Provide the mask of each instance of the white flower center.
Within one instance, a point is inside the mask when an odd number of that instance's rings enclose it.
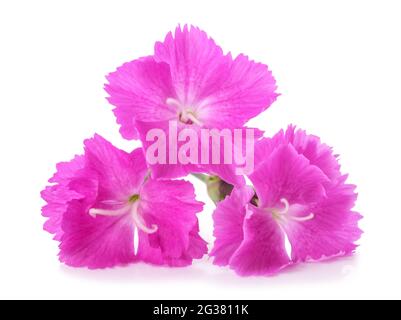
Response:
[[[177,108],[178,114],[178,120],[183,123],[186,124],[195,124],[199,126],[203,126],[202,122],[197,119],[196,113],[193,109],[195,108],[184,106],[181,102],[176,99],[172,98],[167,98],[166,100],[166,104],[173,107]]]
[[[158,226],[154,224],[149,228],[146,224],[138,210],[139,202],[139,195],[135,195],[130,197],[129,201],[119,209],[111,210],[103,209],[91,208],[88,213],[95,219],[97,215],[110,216],[119,216],[127,214],[130,214],[136,227],[140,230],[148,234],[154,233],[158,230]],[[109,203],[111,202],[106,200],[104,203]]]
[[[301,222],[307,221],[313,219],[315,214],[311,213],[307,214],[309,215],[303,216],[295,216],[291,214],[290,213],[290,206],[288,200],[284,198],[283,198],[279,200],[284,206],[284,208],[280,209],[275,208],[271,209],[267,209],[272,212],[271,213],[274,219],[277,220],[286,220],[284,219],[291,220]]]

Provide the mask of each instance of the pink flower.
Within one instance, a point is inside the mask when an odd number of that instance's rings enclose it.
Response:
[[[184,26],[184,28],[177,27],[174,35],[169,32],[163,42],[156,42],[154,55],[138,59],[124,64],[115,71],[107,76],[109,83],[105,87],[110,96],[108,101],[115,106],[114,112],[121,127],[120,131],[124,138],[129,139],[140,137],[146,150],[150,144],[145,135],[153,128],[163,129],[168,137],[169,122],[174,122],[179,131],[190,128],[196,130],[203,128],[229,129],[242,128],[246,122],[268,108],[276,99],[276,83],[266,65],[252,61],[242,54],[233,59],[231,54],[224,55],[222,49],[204,32],[197,28]],[[234,176],[232,166],[199,164],[154,164],[150,166],[154,177],[172,178],[185,175],[190,172],[208,172],[218,175],[226,181],[236,184],[242,184],[242,178]]]
[[[362,216],[352,210],[357,196],[354,191],[355,186],[345,183],[347,176],[341,175],[338,161],[328,146],[319,142],[319,138],[307,134],[290,126],[285,133],[281,131],[272,138],[259,141],[256,147],[256,169],[249,177],[253,184],[254,190],[250,187],[236,188],[229,197],[219,203],[214,213],[215,234],[216,240],[211,254],[215,257],[214,263],[218,265],[228,265],[241,275],[270,275],[291,264],[307,261],[314,261],[352,253],[356,247],[355,241],[360,237],[361,231],[358,227],[358,221]],[[291,252],[289,256],[284,245],[286,237],[291,245]]]
[[[52,184],[41,193],[47,204],[41,211],[48,219],[44,227],[48,232],[55,234],[55,239],[60,241],[60,260],[68,265],[77,267],[104,268],[141,261],[159,265],[179,266],[190,265],[193,258],[201,258],[207,251],[206,243],[200,238],[196,214],[202,210],[203,204],[195,200],[193,187],[189,182],[178,180],[156,181],[146,176],[148,172],[142,150],[138,149],[129,154],[116,148],[97,134],[95,137],[85,141],[85,152],[83,156],[77,156],[70,162],[58,164],[56,174],[49,180]]]

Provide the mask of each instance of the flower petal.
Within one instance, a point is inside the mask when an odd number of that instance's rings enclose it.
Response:
[[[231,257],[238,248],[243,240],[243,225],[246,212],[246,206],[254,195],[254,191],[248,185],[241,188],[234,188],[231,194],[222,201],[218,203],[216,208],[213,214],[214,230],[213,234],[215,238],[214,246],[209,256],[214,256],[214,264],[221,266],[227,265]]]
[[[272,275],[290,264],[290,260],[285,249],[285,239],[284,234],[277,223],[273,218],[271,214],[268,214],[264,211],[249,204],[248,209],[249,211],[244,222],[244,239],[240,246],[229,261],[230,267],[234,269],[238,274],[243,276],[258,275]]]
[[[56,165],[57,171],[53,176],[53,177],[49,179],[49,182],[54,183],[64,184],[69,183],[70,179],[74,177],[78,171],[84,167],[85,161],[84,156],[80,155],[76,155],[71,161],[65,162],[61,162]]]
[[[206,33],[195,27],[189,27],[186,24],[182,30],[178,25],[175,31],[174,37],[170,31],[163,42],[157,42],[155,45],[155,60],[158,62],[163,62],[169,65],[173,84],[179,101],[187,106],[195,106],[195,103],[208,96],[215,91],[217,85],[221,83],[220,77],[228,71],[228,59],[224,56],[221,48],[215,44],[213,40],[208,37]]]
[[[147,235],[143,233],[140,236],[139,242],[141,243],[143,237],[149,237],[143,246],[138,249],[138,255],[147,262],[155,262],[147,259],[150,255],[146,251],[149,246],[155,249],[159,248],[164,262],[172,266],[190,264],[193,258],[198,258],[206,252],[206,246],[199,243],[199,239],[196,232],[198,223],[196,213],[202,211],[203,203],[196,201],[193,187],[191,183],[182,180],[166,181],[158,181],[151,179],[144,184],[140,194],[140,200],[139,211],[145,222],[149,226],[156,225],[158,229],[155,233]]]
[[[340,182],[331,186],[327,191],[327,196],[320,202],[311,207],[310,212],[314,213],[314,218],[310,220],[301,222],[293,221],[289,221],[283,226],[287,234],[292,247],[292,259],[296,261],[317,260],[334,256],[345,255],[353,252],[357,246],[354,242],[359,238],[362,232],[358,227],[358,221],[362,216],[352,211],[357,196],[354,191],[355,186],[343,183],[345,177],[342,177]]]
[[[297,152],[309,160],[311,164],[319,167],[330,180],[338,179],[341,175],[340,170],[340,166],[338,162],[338,156],[333,154],[332,148],[321,142],[319,137],[312,135],[308,135],[305,131],[300,129],[296,130],[296,126],[289,125],[286,131],[281,130],[271,138],[264,138],[257,142],[255,149],[255,163],[262,164],[273,151],[277,147],[284,144],[291,144]]]
[[[139,189],[147,173],[147,169],[145,160],[142,149],[136,149],[130,154],[115,147],[99,135],[95,135],[94,138],[85,141],[86,170],[90,170],[94,172],[99,182],[98,201],[106,201],[111,199],[123,202],[127,201],[129,196],[135,194],[139,194]]]
[[[49,180],[49,182],[54,184],[47,187],[41,192],[41,197],[48,203],[42,209],[42,216],[47,217],[48,218],[44,225],[44,229],[50,233],[55,234],[54,239],[59,241],[63,233],[61,226],[62,217],[68,207],[69,202],[73,200],[82,198],[84,196],[78,191],[72,189],[69,185],[71,180],[84,165],[84,156],[75,156],[71,161],[65,162],[61,162],[56,165],[57,169],[56,173]]]
[[[62,219],[64,214],[68,208],[69,203],[73,200],[82,198],[81,194],[74,191],[65,186],[61,185],[53,185],[45,188],[41,193],[42,198],[48,203],[42,208],[42,216],[46,217],[48,218],[44,225],[44,230],[45,230],[52,234],[55,234],[54,239],[56,240],[60,240],[63,233],[61,226]]]
[[[260,139],[263,135],[263,131],[253,128],[243,127],[245,128],[225,129],[227,133],[230,132],[232,147],[230,145],[226,145],[225,138],[220,138],[220,150],[217,164],[213,164],[214,153],[217,151],[212,138],[209,145],[209,163],[198,165],[202,172],[218,176],[226,182],[239,187],[245,185],[245,181],[243,175],[251,173],[254,169],[254,149],[256,141]],[[227,160],[225,155],[227,147],[228,153],[231,158]],[[241,159],[237,159],[237,155],[241,157]],[[253,134],[248,135],[249,131]],[[221,134],[224,131],[220,131]]]
[[[208,37],[206,33],[195,27],[185,25],[183,29],[177,27],[174,35],[169,32],[163,43],[159,42],[155,44],[155,61],[165,62],[170,66],[171,76],[178,100],[184,105],[194,108],[199,116],[199,120],[210,128],[240,127],[248,120],[263,111],[273,103],[278,95],[274,92],[276,88],[275,81],[266,65],[249,61],[245,55],[239,55],[234,61],[230,55],[224,55],[222,49],[215,44],[214,40]]]
[[[115,217],[105,216],[100,216],[92,217],[87,213],[90,207],[87,203],[80,201],[74,201],[69,207],[63,218],[62,226],[64,233],[61,239],[60,248],[60,260],[68,265],[76,267],[87,267],[91,269],[111,267],[118,265],[123,265],[132,262],[136,260],[134,253],[134,228],[129,215],[124,215]]]
[[[260,201],[260,207],[275,207],[283,197],[290,203],[302,204],[319,200],[325,195],[325,189],[323,184],[328,182],[328,178],[325,175],[318,167],[311,165],[304,156],[297,153],[293,146],[289,145],[283,145],[276,148],[267,158],[249,177],[255,187],[256,193]]]
[[[228,123],[232,126],[239,127],[244,125],[246,122],[264,111],[276,100],[278,96],[275,92],[277,86],[274,78],[266,65],[249,60],[247,56],[241,54],[232,60],[231,55],[226,56],[229,60],[229,68],[226,73],[221,75],[221,81],[216,87],[216,91],[209,95],[198,112],[198,116],[200,121],[210,127],[221,128],[226,128]]]
[[[108,101],[115,106],[114,112],[118,123],[122,126],[120,131],[124,138],[129,139],[137,138],[136,128],[135,120],[149,121],[168,120],[176,117],[177,111],[166,104],[167,98],[176,96],[172,86],[169,66],[165,63],[161,62],[155,62],[152,57],[146,57],[124,64],[115,71],[106,77],[110,84],[106,84],[105,88],[109,95]]]
[[[176,122],[169,124],[169,122],[147,122],[137,121],[137,125],[138,129],[145,153],[149,153],[147,161],[154,179],[172,179],[186,176],[190,173],[206,173],[219,176],[225,181],[231,184],[238,186],[244,185],[245,181],[242,175],[236,172],[237,165],[235,164],[234,160],[230,163],[224,164],[224,143],[220,144],[220,157],[217,164],[212,163],[212,151],[211,138],[209,150],[208,164],[203,164],[201,159],[202,149],[200,128],[191,128],[187,126],[181,126]],[[189,141],[178,141],[178,136],[183,129],[189,130],[193,130],[196,141],[194,141],[194,147],[197,152],[197,157],[193,163],[183,164],[180,160],[179,154],[182,146]],[[159,139],[159,136],[151,139],[149,133],[154,132],[158,131],[163,138]],[[152,150],[156,142],[159,148],[156,156],[147,150]],[[254,141],[262,135],[261,131],[255,129]]]

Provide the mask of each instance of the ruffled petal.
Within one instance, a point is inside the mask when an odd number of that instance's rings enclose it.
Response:
[[[161,62],[157,62],[151,57],[145,57],[122,65],[114,72],[109,74],[107,77],[109,84],[106,84],[105,88],[109,95],[108,101],[115,106],[114,112],[118,123],[122,126],[120,131],[124,138],[130,139],[137,137],[135,120],[148,121],[168,120],[176,117],[177,111],[166,104],[167,98],[176,96],[172,85],[169,66],[165,63]]]
[[[240,275],[244,276],[257,275],[272,275],[290,264],[290,260],[285,249],[285,237],[277,222],[273,219],[271,214],[268,214],[264,211],[249,204],[247,216],[244,222],[244,239],[240,246],[229,261],[229,265]]]
[[[290,203],[302,204],[316,201],[325,196],[325,191],[324,184],[329,181],[325,174],[316,166],[310,165],[309,161],[302,155],[298,154],[292,145],[282,145],[275,149],[268,157],[249,177],[253,184],[260,202],[259,207],[274,207],[280,203],[280,199],[284,198]]]
[[[65,162],[61,162],[56,165],[57,171],[49,181],[52,185],[47,187],[41,192],[41,196],[47,203],[42,209],[42,216],[47,217],[48,218],[44,225],[44,229],[50,233],[55,235],[54,239],[59,241],[63,233],[61,226],[61,223],[63,215],[67,209],[70,201],[81,198],[85,195],[68,186],[72,178],[84,167],[84,156],[75,156],[71,161]]]
[[[208,37],[206,33],[198,28],[185,25],[182,30],[180,26],[176,28],[174,35],[169,31],[164,41],[155,43],[155,60],[159,62],[163,62],[169,65],[173,85],[177,94],[176,98],[185,105],[195,107],[198,102],[212,94],[222,81],[221,76],[226,74],[228,70],[228,63],[229,59],[223,55],[222,49],[216,45],[214,41]]]
[[[124,202],[127,201],[129,196],[135,194],[139,194],[139,189],[147,173],[147,169],[145,160],[142,149],[137,149],[130,154],[115,147],[99,135],[95,135],[94,138],[85,141],[85,148],[86,170],[91,171],[96,175],[96,178],[99,182],[98,201],[105,201],[112,200]]]
[[[155,60],[169,64],[173,85],[177,94],[177,99],[183,104],[196,110],[200,120],[208,127],[223,128],[228,127],[240,127],[248,120],[261,112],[271,105],[277,97],[275,80],[266,66],[249,60],[245,55],[239,55],[234,61],[230,55],[224,55],[222,49],[215,44],[214,40],[208,37],[206,33],[195,27],[185,25],[183,29],[177,27],[174,34],[169,33],[163,42],[155,43]]]
[[[56,240],[60,240],[63,233],[61,226],[62,219],[64,214],[68,208],[70,202],[73,200],[82,198],[81,194],[74,191],[65,186],[61,185],[47,186],[41,193],[42,198],[48,203],[42,208],[42,216],[46,217],[48,218],[44,225],[44,229],[50,233],[55,235],[54,238]]]
[[[243,240],[243,225],[246,212],[246,206],[254,195],[254,191],[248,185],[241,188],[236,188],[232,191],[231,195],[227,196],[224,200],[218,203],[213,215],[214,229],[213,233],[215,240],[210,256],[214,256],[214,264],[221,266],[227,265],[235,251],[237,250]]]
[[[60,261],[74,267],[87,267],[91,269],[111,267],[119,265],[124,265],[136,260],[134,253],[134,227],[128,214],[115,217],[105,216],[98,216],[94,217],[90,216],[88,212],[90,207],[87,203],[80,201],[74,201],[69,207],[63,218],[62,226],[64,233],[61,239],[60,248]]]
[[[305,131],[300,129],[296,130],[296,126],[289,125],[286,131],[281,130],[271,138],[264,138],[257,142],[255,149],[255,163],[261,165],[273,151],[278,146],[286,144],[291,144],[297,152],[309,160],[310,164],[319,167],[330,180],[334,180],[340,178],[341,175],[340,170],[340,166],[338,162],[338,156],[333,154],[332,148],[321,142],[319,137],[312,135],[308,135]]]
[[[230,161],[226,161],[225,152],[225,147],[227,147],[225,143],[224,138],[220,138],[220,151],[217,165],[213,163],[213,144],[211,140],[209,147],[209,164],[202,164],[198,166],[201,170],[201,171],[209,174],[218,176],[227,183],[240,187],[246,184],[243,175],[252,173],[255,165],[254,160],[254,150],[256,141],[260,139],[263,135],[263,131],[253,128],[245,128],[238,129],[240,128],[230,130],[231,136],[232,147],[229,152],[231,157]],[[237,134],[243,137],[240,139],[236,138]],[[252,134],[248,136],[247,131],[252,131]]]
[[[68,184],[71,179],[74,178],[78,171],[83,168],[85,163],[85,159],[84,156],[80,155],[76,155],[71,161],[65,162],[61,162],[56,165],[57,170],[53,177],[49,179],[50,184],[51,183]]]
[[[283,225],[292,246],[292,259],[295,261],[300,261],[326,259],[330,257],[349,254],[353,252],[357,246],[355,242],[360,236],[362,232],[358,226],[358,222],[361,218],[361,215],[352,211],[357,196],[354,191],[355,186],[344,183],[344,176],[340,181],[327,189],[327,196],[322,201],[311,206],[309,210],[314,216],[314,218],[304,222],[290,221]]]
[[[197,231],[198,223],[196,213],[202,211],[203,203],[196,201],[192,184],[188,182],[179,180],[169,181],[158,181],[150,179],[143,187],[140,193],[140,199],[139,212],[148,226],[157,225],[157,232],[150,234],[140,233],[139,243],[143,242],[144,245],[138,248],[138,256],[145,261],[153,263],[155,261],[146,250],[150,246],[152,251],[160,249],[161,257],[156,259],[156,261],[162,261],[172,266],[178,266],[190,264],[193,258],[198,258],[208,251],[204,242],[200,241]],[[148,239],[143,240],[144,237]]]
[[[227,73],[222,75],[221,82],[216,87],[216,91],[209,95],[198,112],[198,116],[200,121],[210,127],[221,128],[227,127],[227,123],[230,123],[230,127],[233,126],[239,127],[268,108],[274,102],[278,96],[275,92],[277,86],[274,78],[266,65],[249,60],[247,56],[241,54],[232,61],[231,55],[226,56],[229,60],[229,67]]]
[[[188,248],[179,258],[175,257],[167,256],[163,253],[162,249],[158,244],[157,239],[151,239],[148,234],[147,234],[139,230],[139,242],[137,259],[155,265],[167,265],[171,267],[184,267],[192,264],[193,259],[201,259],[207,252],[207,244],[199,235],[199,229],[196,225],[189,234],[189,241]]]

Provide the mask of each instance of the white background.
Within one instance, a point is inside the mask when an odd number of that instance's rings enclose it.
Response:
[[[400,56],[401,7],[399,1],[274,1],[150,1],[34,1],[0,1],[0,7],[0,244],[0,298],[161,298],[261,299],[272,298],[400,298],[401,273],[400,242],[401,229],[400,146],[401,69]],[[93,271],[69,268],[60,264],[57,258],[57,244],[42,229],[43,219],[39,213],[43,203],[39,194],[54,171],[56,162],[69,159],[82,151],[82,141],[97,132],[127,151],[139,144],[122,140],[103,89],[104,76],[122,63],[152,53],[154,41],[160,40],[179,23],[187,22],[201,27],[227,51],[237,54],[243,52],[256,60],[268,64],[277,80],[281,97],[269,110],[252,122],[270,135],[291,122],[319,136],[341,154],[342,171],[350,173],[350,182],[357,184],[359,196],[356,209],[364,215],[361,226],[365,232],[356,256],[327,263],[301,265],[271,278],[240,278],[228,269],[215,267],[206,259],[184,269],[158,268],[142,264],[121,268]],[[202,234],[211,242],[213,204],[208,202],[201,219]],[[207,199],[203,186],[197,182],[198,199]]]

